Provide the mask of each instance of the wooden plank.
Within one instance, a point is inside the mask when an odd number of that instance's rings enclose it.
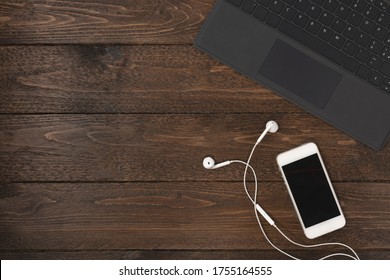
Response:
[[[129,115],[0,115],[0,181],[7,182],[54,181],[229,181],[241,181],[243,167],[234,166],[212,171],[206,171],[201,164],[205,156],[213,155],[217,161],[232,159],[246,159],[249,152],[268,120],[274,119],[280,123],[280,130],[275,134],[268,135],[255,154],[252,163],[262,180],[275,181],[281,180],[275,160],[278,153],[310,141],[316,142],[319,146],[333,181],[389,181],[390,172],[390,144],[381,151],[375,151],[353,140],[348,136],[327,125],[323,121],[306,114],[257,114],[188,114],[180,115],[143,114]]]
[[[23,46],[0,47],[0,113],[170,113],[229,112],[234,113],[257,112],[302,112],[302,110],[277,96],[270,91],[189,46]]]
[[[67,251],[72,250],[128,250],[272,250],[262,235],[255,220],[253,209],[243,190],[241,183],[191,182],[140,183],[50,183],[2,184],[1,189],[0,206],[2,214],[0,218],[0,250],[7,252],[29,250]],[[261,182],[261,196],[258,200],[285,233],[296,241],[307,244],[336,241],[346,243],[358,250],[390,252],[390,224],[389,217],[390,183],[336,183],[335,188],[347,220],[347,225],[342,229],[312,241],[304,237],[285,187],[282,182]],[[276,230],[264,224],[265,229],[271,240],[281,248],[292,250],[302,249],[292,245],[282,238]]]
[[[3,260],[64,260],[119,260],[260,260],[284,260],[288,258],[279,252],[271,249],[272,250],[180,250],[143,250],[129,251],[125,250],[107,251],[97,251],[93,250],[83,251],[54,251],[50,250],[44,251],[32,251],[28,250],[16,251],[0,251],[0,258]],[[360,259],[365,260],[386,260],[390,259],[390,250],[359,250],[358,254]],[[312,260],[320,258],[328,254],[334,253],[335,251],[325,251],[320,252],[311,250],[290,250],[287,252],[302,259]],[[340,257],[338,259],[348,259]],[[333,259],[337,259],[335,256]]]
[[[213,4],[215,0],[191,0],[177,1],[171,0],[165,1],[143,0],[121,1],[97,0],[78,1],[70,0],[59,1],[55,0],[51,1],[38,0],[34,1],[12,0],[14,1],[0,1],[0,44],[98,44],[191,44],[200,27]]]

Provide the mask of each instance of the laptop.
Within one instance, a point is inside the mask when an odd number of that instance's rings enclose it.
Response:
[[[195,46],[225,64],[254,80],[348,134],[363,143],[377,150],[383,148],[389,138],[390,126],[390,2],[382,0],[217,0],[214,7],[202,27],[195,41]]]

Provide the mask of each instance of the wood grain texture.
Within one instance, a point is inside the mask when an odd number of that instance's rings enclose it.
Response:
[[[241,181],[242,167],[230,167],[207,173],[201,164],[205,155],[213,155],[217,161],[232,159],[245,159],[268,119],[276,119],[281,125],[277,134],[268,135],[257,151],[252,162],[262,180],[274,181],[281,179],[275,161],[278,153],[312,140],[319,145],[331,177],[335,181],[389,181],[389,163],[390,144],[381,151],[375,151],[353,140],[348,136],[325,124],[318,119],[306,114],[195,114],[99,115],[58,115],[0,115],[0,171],[0,180],[4,182],[41,181],[202,181]]]
[[[42,251],[38,250],[6,251],[4,250],[0,251],[0,258],[8,260],[20,259],[27,260],[40,260],[45,259],[52,260],[82,260],[86,259],[91,260],[178,260],[285,260],[288,258],[276,251],[272,250],[130,250],[113,250],[109,251],[101,250],[74,250],[70,251],[52,250],[48,250]],[[359,250],[358,254],[361,260],[385,260],[390,259],[390,250]],[[298,256],[303,259],[312,260],[317,259],[327,254],[333,253],[333,251],[315,251],[309,250],[305,251],[297,250],[289,250],[288,252],[293,255]],[[339,259],[347,259],[341,257]]]
[[[222,250],[270,250],[271,248],[262,235],[256,223],[252,208],[245,194],[241,183],[191,182],[152,183],[140,182],[138,183],[75,183],[51,184],[45,183],[3,184],[0,199],[1,214],[0,221],[2,225],[0,239],[0,249],[5,250],[107,250]],[[315,240],[315,243],[333,240],[347,243],[357,250],[390,252],[390,227],[388,202],[390,198],[389,183],[336,183],[335,188],[347,220],[347,225],[342,229]],[[280,227],[291,237],[300,242],[313,243],[304,237],[285,187],[282,182],[261,182],[261,195],[259,201]],[[282,248],[296,250],[297,248],[287,242],[270,225],[264,225],[269,237]]]
[[[302,110],[277,96],[269,90],[242,76],[189,46],[41,46],[0,47],[0,113],[193,113],[226,112],[236,113],[255,112],[302,112]]]
[[[215,0],[129,0],[109,1],[42,0],[30,1],[16,0],[0,2],[0,259],[285,259],[283,255],[273,250],[261,234],[241,182],[244,167],[232,166],[208,172],[202,166],[203,156],[212,155],[219,161],[235,158],[245,160],[253,144],[269,119],[275,119],[281,125],[278,133],[267,136],[258,149],[252,162],[260,178],[261,204],[289,236],[303,243],[311,243],[303,235],[275,162],[277,153],[313,140],[319,146],[347,219],[347,227],[320,238],[314,242],[338,240],[354,247],[363,259],[390,259],[390,160],[390,143],[381,151],[374,151],[293,105],[268,90],[195,49],[191,44]],[[288,243],[270,226],[264,226],[274,243],[297,256],[309,259],[318,258],[335,250],[301,250]]]
[[[215,1],[211,0],[156,0],[122,0],[118,1],[100,0],[75,1],[71,0],[59,1],[55,0],[47,1],[42,0],[30,1],[18,0],[14,1],[0,1],[0,44],[78,44],[95,44],[99,43],[120,44],[191,44],[202,23]]]

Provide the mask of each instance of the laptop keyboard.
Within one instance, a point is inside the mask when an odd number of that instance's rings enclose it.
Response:
[[[390,96],[390,34],[389,30],[390,20],[390,6],[384,0],[225,0],[273,28],[295,40],[359,77],[374,86],[379,88]]]

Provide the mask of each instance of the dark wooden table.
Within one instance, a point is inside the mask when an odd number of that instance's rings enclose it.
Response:
[[[264,259],[286,258],[268,245],[257,226],[252,207],[242,188],[243,166],[233,166],[208,172],[201,166],[205,155],[212,155],[219,161],[231,159],[246,159],[252,146],[268,120],[274,119],[281,125],[278,133],[267,136],[254,155],[253,164],[259,176],[261,194],[259,199],[263,206],[289,236],[303,243],[339,241],[354,247],[363,259],[390,259],[390,142],[380,151],[374,151],[199,51],[192,46],[194,38],[215,0],[149,0],[25,1],[17,0],[0,2],[0,255],[2,259]],[[278,153],[310,141],[316,142],[319,146],[347,219],[347,227],[313,241],[307,240],[304,236],[277,168],[275,158]],[[316,258],[340,248],[302,250],[288,243],[271,226],[264,227],[275,244],[302,258]]]

